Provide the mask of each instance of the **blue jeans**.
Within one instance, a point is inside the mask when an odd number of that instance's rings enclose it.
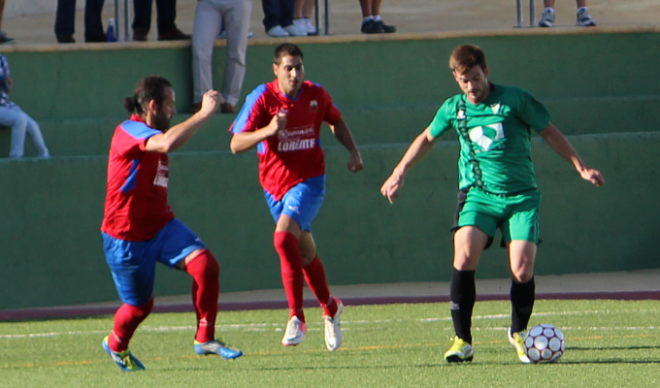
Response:
[[[15,104],[11,106],[0,106],[0,124],[11,128],[12,132],[9,156],[13,158],[18,158],[23,156],[24,152],[24,145],[26,133],[29,135],[38,157],[46,158],[51,157],[46,146],[38,124]]]

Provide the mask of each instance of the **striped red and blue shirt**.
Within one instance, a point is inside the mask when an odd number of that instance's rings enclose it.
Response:
[[[130,119],[117,126],[111,142],[108,163],[107,190],[105,205],[105,212],[101,230],[114,238],[130,241],[146,241],[154,237],[175,216],[167,201],[168,171],[168,155],[164,153],[145,151],[148,138],[163,132],[149,127],[138,115],[132,115]]]
[[[341,113],[333,103],[331,97],[322,86],[308,81],[304,81],[296,98],[292,98],[280,91],[277,79],[272,82],[260,85],[246,97],[246,102],[229,130],[234,134],[249,131],[256,131],[267,126],[275,115],[282,109],[287,110],[287,125],[285,129],[259,143],[257,147],[257,153],[259,157],[259,176],[262,187],[277,200],[281,199],[290,188],[307,179],[325,174],[324,154],[320,142],[320,131],[323,121],[335,126],[341,119]]]

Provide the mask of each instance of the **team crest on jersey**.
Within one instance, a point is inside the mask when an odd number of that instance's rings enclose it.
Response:
[[[458,110],[456,118],[458,120],[462,120],[466,119],[466,117],[465,110],[461,109],[459,110]]]
[[[310,101],[310,111],[312,112],[316,112],[318,108],[318,102],[317,100],[314,100]]]

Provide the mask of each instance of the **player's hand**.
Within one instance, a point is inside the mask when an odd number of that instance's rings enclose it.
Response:
[[[208,90],[203,96],[201,106],[199,111],[202,115],[207,116],[214,115],[220,106],[224,101],[223,97],[221,95],[218,91],[212,90]]]
[[[381,188],[381,194],[386,197],[391,204],[395,201],[393,200],[398,197],[397,191],[403,186],[404,182],[404,177],[394,172],[384,183]]]
[[[285,129],[287,124],[287,113],[288,113],[286,109],[282,108],[276,115],[274,115],[269,124],[269,132],[270,132],[269,136],[273,135],[280,131]]]
[[[364,169],[364,164],[360,155],[359,151],[358,151],[350,153],[349,161],[347,165],[348,170],[352,172],[356,172],[360,171]]]
[[[586,180],[598,187],[605,183],[605,181],[601,173],[597,170],[588,167],[584,167],[580,172],[581,177]]]

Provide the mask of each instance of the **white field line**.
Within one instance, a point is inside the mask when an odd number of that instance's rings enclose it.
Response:
[[[216,330],[224,332],[233,331],[256,332],[284,332],[285,323],[249,323],[247,324],[226,324],[216,325]],[[414,319],[368,320],[342,321],[342,330],[351,330],[350,326],[373,325],[412,322],[424,323],[451,322],[451,317],[432,317],[434,318]],[[0,340],[8,339],[48,338],[66,336],[89,335],[98,335],[107,334],[110,329],[104,330],[74,331],[18,334],[0,334]],[[623,327],[559,327],[563,330],[613,331],[660,330],[660,326],[636,327]],[[576,311],[544,312],[534,313],[532,318],[555,316],[605,314],[611,313],[611,310],[592,310],[590,311]],[[161,332],[194,331],[196,326],[152,326],[146,325],[137,329],[142,332]],[[510,314],[498,314],[494,315],[473,316],[473,320],[483,320],[510,319]],[[486,328],[472,327],[476,331],[504,331],[509,327],[498,327]],[[322,331],[321,323],[308,323],[308,331]],[[657,310],[633,310],[637,313],[657,312]],[[625,311],[616,310],[617,314],[625,313]],[[443,330],[453,330],[453,327],[447,327]],[[353,329],[360,330],[357,326]]]

